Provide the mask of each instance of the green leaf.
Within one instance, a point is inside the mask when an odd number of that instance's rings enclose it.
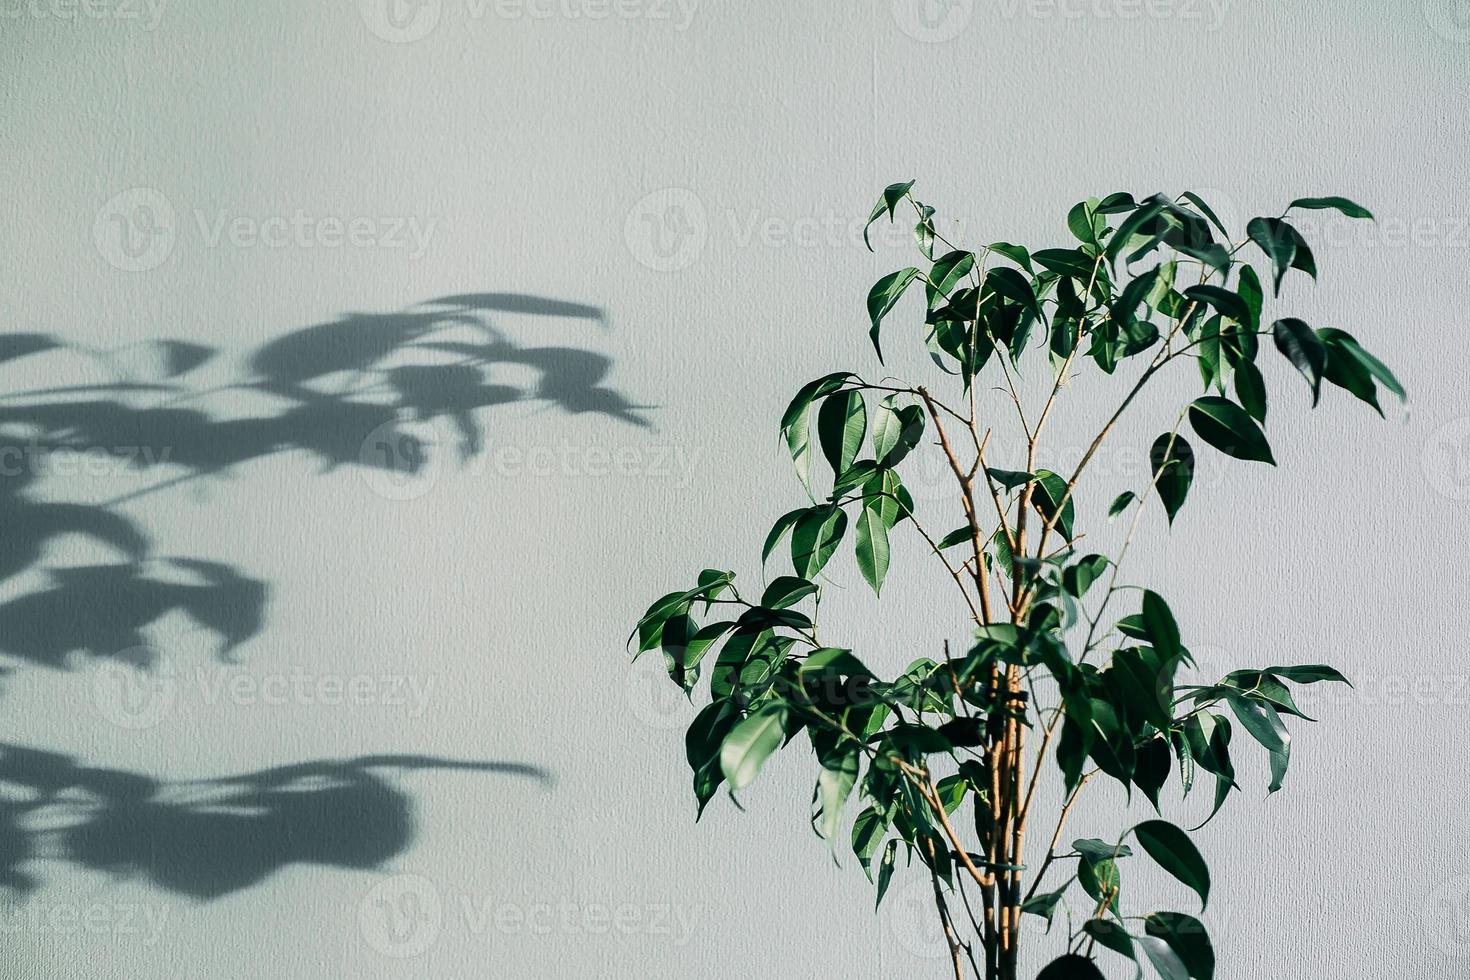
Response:
[[[820,807],[820,817],[816,827],[821,836],[835,843],[842,811],[858,777],[860,753],[856,745],[849,744],[849,748],[824,759],[817,783],[817,795]]]
[[[791,545],[793,567],[801,578],[813,579],[827,563],[845,533],[847,522],[846,514],[839,508],[828,508],[817,507],[810,510],[797,522],[793,531]]]
[[[1268,752],[1272,779],[1267,793],[1274,793],[1280,789],[1289,763],[1291,739],[1275,708],[1260,699],[1230,695],[1227,700],[1233,712],[1242,725]]]
[[[691,723],[685,737],[687,759],[693,771],[693,783],[698,805],[698,816],[702,816],[703,810],[725,779],[719,760],[722,742],[739,719],[739,712],[730,701],[721,699],[713,702],[702,710]]]
[[[1344,683],[1351,687],[1351,682],[1336,669],[1325,665],[1298,665],[1296,666],[1267,668],[1267,672],[1300,684],[1309,684],[1326,681]]]
[[[1024,902],[1021,907],[1022,913],[1029,913],[1045,918],[1049,928],[1057,906],[1065,896],[1065,889],[1060,889],[1052,892],[1039,893]]]
[[[1165,600],[1155,592],[1145,590],[1142,602],[1142,615],[1145,628],[1154,647],[1167,661],[1172,661],[1180,657],[1182,651],[1179,628]]]
[[[947,300],[950,292],[974,267],[975,257],[971,252],[958,250],[947,253],[935,262],[929,275],[930,289],[935,297],[941,297]]]
[[[875,909],[880,905],[891,881],[895,866],[898,842],[896,838],[888,841],[880,861]]]
[[[1248,237],[1258,245],[1271,261],[1273,266],[1274,292],[1279,295],[1281,282],[1287,270],[1292,267],[1296,259],[1297,239],[1295,235],[1285,233],[1280,227],[1285,224],[1276,219],[1258,217],[1252,219],[1247,226]]]
[[[782,743],[785,736],[787,713],[784,705],[777,704],[764,707],[742,720],[723,741],[720,753],[721,768],[733,791],[742,789],[754,781],[766,760]]]
[[[1180,195],[1196,207],[1221,233],[1224,239],[1228,241],[1230,237],[1230,233],[1223,225],[1215,213],[1203,199],[1193,192],[1187,191]]]
[[[762,564],[767,561],[771,553],[790,529],[808,512],[808,508],[800,508],[791,511],[781,516],[772,527],[763,545],[762,552]]]
[[[986,472],[995,482],[1000,484],[1008,490],[1014,490],[1034,480],[1034,475],[1025,472],[1002,469],[987,466]]]
[[[817,399],[840,388],[845,381],[854,376],[849,372],[837,372],[812,381],[803,386],[793,398],[782,418],[781,431],[786,440],[799,478],[810,494],[810,454],[811,450],[809,431],[811,404]]]
[[[1118,909],[1118,898],[1120,890],[1120,877],[1115,860],[1109,857],[1101,858],[1084,853],[1078,865],[1078,881],[1093,902],[1101,906],[1107,899],[1107,907],[1116,913]]]
[[[989,250],[1001,255],[1025,269],[1029,274],[1033,269],[1028,250],[1020,246],[1003,242],[989,244]]]
[[[1104,275],[1094,259],[1078,249],[1047,249],[1032,253],[1031,258],[1045,268],[1060,275],[1077,279],[1085,286],[1094,275],[1094,269],[1098,268],[1097,276],[1100,281]]]
[[[772,581],[764,591],[760,606],[772,609],[784,609],[815,593],[817,589],[816,585],[806,579],[794,576],[780,576]]]
[[[863,810],[854,821],[851,840],[853,850],[866,876],[872,881],[871,867],[872,856],[883,839],[887,829],[880,814],[872,806]]]
[[[1243,323],[1250,321],[1250,309],[1244,299],[1236,293],[1217,285],[1201,284],[1184,289],[1184,296],[1195,301],[1208,304],[1225,316]]]
[[[1108,518],[1115,518],[1125,510],[1136,498],[1136,494],[1132,491],[1125,491],[1117,496],[1110,506],[1108,512]]]
[[[1068,593],[1079,599],[1085,596],[1093,583],[1099,578],[1110,563],[1105,556],[1098,554],[1088,554],[1063,571],[1063,585]]]
[[[880,459],[886,455],[897,445],[902,426],[895,407],[897,394],[890,394],[881,400],[874,413],[872,441],[875,456]]]
[[[1162,980],[1190,980],[1188,970],[1173,949],[1161,939],[1150,935],[1135,937],[1136,945],[1141,948],[1158,973]]]
[[[1327,361],[1326,348],[1314,329],[1300,319],[1292,318],[1282,318],[1273,323],[1273,337],[1278,350],[1291,361],[1312,387],[1314,408],[1319,399],[1321,382]]]
[[[1127,857],[1132,856],[1132,848],[1120,843],[1112,843],[1094,838],[1074,840],[1072,847],[1079,854],[1084,855],[1093,860],[1111,860],[1118,857]]]
[[[1249,461],[1259,461],[1275,465],[1275,461],[1264,434],[1253,419],[1242,409],[1226,399],[1215,396],[1204,396],[1194,401],[1187,411],[1193,429],[1204,441],[1230,456]]]
[[[890,549],[888,534],[888,524],[885,520],[881,508],[871,501],[865,501],[857,521],[855,552],[859,570],[876,594],[881,594],[881,587],[889,569]]]
[[[938,543],[939,550],[944,550],[973,541],[973,533],[971,528],[967,525],[948,532]]]
[[[1156,476],[1156,487],[1171,524],[1184,502],[1192,482],[1194,470],[1194,454],[1191,446],[1183,436],[1176,433],[1163,433],[1151,444],[1150,457],[1153,472]]]
[[[841,475],[851,466],[859,451],[866,433],[867,421],[865,402],[860,391],[850,390],[825,397],[818,414],[818,431],[823,451],[835,474]]]
[[[1115,921],[1109,919],[1093,918],[1083,924],[1083,932],[1102,946],[1130,959],[1134,959],[1133,941],[1122,925]]]
[[[1075,510],[1075,497],[1067,494],[1067,480],[1055,473],[1045,469],[1037,471],[1035,485],[1032,491],[1032,504],[1046,521],[1052,521],[1054,515],[1058,515],[1058,506],[1065,496],[1065,503],[1060,505],[1060,512],[1053,525],[1066,540],[1070,541],[1072,537],[1072,526]]]
[[[1345,198],[1337,196],[1318,198],[1305,198],[1294,200],[1288,208],[1317,209],[1334,209],[1351,218],[1366,219],[1373,220],[1373,215],[1365,208]]]
[[[907,182],[891,184],[884,191],[882,197],[872,210],[864,227],[863,235],[865,244],[871,252],[872,248],[868,238],[870,225],[886,212],[892,221],[896,206],[906,196],[915,182],[911,180]]]
[[[1264,292],[1254,268],[1248,264],[1243,264],[1239,272],[1237,289],[1240,296],[1245,303],[1250,315],[1246,325],[1251,331],[1259,331],[1260,317],[1264,300]]]
[[[1258,367],[1252,361],[1243,361],[1235,367],[1234,386],[1236,395],[1242,406],[1258,423],[1264,423],[1267,411],[1267,396],[1263,377]]]
[[[917,268],[909,267],[884,277],[875,284],[868,295],[867,306],[871,324],[870,338],[881,363],[883,359],[879,338],[881,322],[920,272]]]
[[[1133,829],[1134,835],[1145,852],[1164,870],[1193,890],[1201,898],[1202,906],[1207,906],[1210,884],[1208,867],[1200,853],[1184,831],[1172,823],[1162,820],[1152,820],[1139,824]]]
[[[1175,912],[1157,912],[1145,917],[1145,933],[1164,942],[1171,948],[1188,971],[1188,975],[1196,980],[1213,980],[1215,971],[1215,955],[1206,930],[1200,921],[1190,916]]]
[[[1077,954],[1067,954],[1053,961],[1045,967],[1036,980],[1106,980],[1104,975],[1091,959]]]
[[[1406,400],[1406,394],[1398,380],[1384,364],[1361,347],[1349,333],[1332,328],[1325,328],[1317,332],[1327,351],[1327,361],[1324,375],[1328,380],[1369,404],[1381,415],[1382,411],[1377,399],[1375,378],[1402,400]]]

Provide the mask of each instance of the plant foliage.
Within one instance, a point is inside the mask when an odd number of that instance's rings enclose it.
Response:
[[[1274,793],[1286,777],[1292,744],[1285,719],[1302,719],[1292,687],[1346,679],[1328,665],[1286,665],[1234,670],[1210,685],[1183,683],[1178,672],[1194,663],[1165,597],[1118,582],[1128,548],[1155,495],[1171,524],[1188,500],[1199,450],[1274,465],[1260,360],[1272,346],[1304,379],[1315,407],[1325,385],[1340,388],[1380,412],[1379,387],[1404,398],[1398,379],[1347,332],[1265,315],[1288,276],[1317,276],[1313,250],[1288,220],[1293,209],[1335,209],[1350,218],[1372,219],[1366,209],[1339,197],[1297,199],[1278,217],[1255,217],[1235,241],[1200,197],[1115,194],[1079,203],[1066,215],[1072,243],[1033,251],[1004,242],[967,250],[949,243],[908,182],[887,187],[867,223],[914,214],[922,263],[881,277],[867,297],[867,329],[880,361],[886,328],[907,293],[922,293],[921,338],[959,400],[948,404],[925,386],[838,372],[810,381],[791,400],[779,428],[810,502],[779,517],[764,540],[764,560],[783,550],[791,564],[756,597],[740,593],[733,573],[711,569],[651,605],[634,630],[637,654],[660,650],[671,681],[690,693],[706,678],[711,697],[689,727],[685,745],[700,813],[723,785],[733,794],[750,784],[778,749],[805,743],[816,756],[813,827],[834,843],[844,835],[882,900],[903,856],[929,874],[956,976],[1017,977],[1021,916],[1065,917],[1069,952],[1039,972],[1047,980],[1101,976],[1095,958],[1120,955],[1168,980],[1212,980],[1216,960],[1204,926],[1179,910],[1125,919],[1118,904],[1128,860],[1147,859],[1193,891],[1202,912],[1211,894],[1210,868],[1185,829],[1161,817],[1127,828],[1114,840],[1063,841],[1067,817],[1090,780],[1113,780],[1160,808],[1162,788],[1174,777],[1185,795],[1200,781],[1212,792],[1211,819],[1237,785],[1236,755],[1246,738],[1264,750]],[[969,647],[913,661],[897,677],[882,678],[853,650],[825,644],[816,626],[824,570],[846,545],[875,594],[892,570],[890,538],[917,534],[955,586],[974,639]],[[1151,479],[1112,501],[1110,518],[1132,514],[1128,536],[1115,556],[1082,552],[1075,502],[1088,466],[1147,383],[1176,361],[1194,361],[1204,389],[1148,447]],[[1047,469],[1046,425],[1067,382],[1092,369],[1117,378],[1122,400],[1070,472]],[[947,532],[922,525],[900,471],[917,452],[938,453],[952,478],[958,527]],[[1024,458],[994,460],[979,404],[982,371],[1024,433]],[[1049,759],[1064,793],[1043,850],[1025,850],[1040,772]],[[1024,406],[1014,380],[1039,348],[1050,365],[1050,394],[1041,406]]]

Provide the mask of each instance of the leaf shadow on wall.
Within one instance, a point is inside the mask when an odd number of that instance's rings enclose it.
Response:
[[[249,353],[239,376],[207,387],[196,381],[220,353],[211,347],[164,339],[113,351],[87,350],[47,334],[0,336],[0,363],[23,357],[81,355],[102,363],[107,381],[0,394],[0,588],[31,581],[29,589],[0,602],[0,656],[14,668],[70,669],[99,660],[147,677],[159,658],[150,636],[166,618],[180,615],[213,639],[216,657],[229,661],[265,628],[270,585],[220,560],[167,555],[121,507],[279,453],[302,454],[324,472],[352,466],[410,479],[446,450],[419,435],[424,424],[445,423],[461,464],[484,451],[486,410],[515,404],[605,416],[631,426],[649,428],[646,410],[606,383],[613,362],[602,354],[573,347],[521,345],[489,319],[497,313],[607,323],[599,307],[516,293],[478,293],[444,297],[395,314],[353,314],[281,335]],[[162,782],[144,774],[92,767],[68,756],[29,747],[0,744],[0,886],[22,894],[38,887],[37,869],[50,860],[145,879],[158,888],[204,900],[228,894],[293,863],[373,869],[406,850],[413,837],[413,802],[389,777],[411,770],[508,775],[549,782],[547,771],[511,761],[466,762],[409,755],[321,761],[196,782]],[[37,491],[43,463],[62,453],[84,454],[156,478],[145,487],[100,503],[58,502]],[[114,560],[80,567],[51,567],[46,556],[61,539],[79,537]],[[222,395],[267,406],[244,415],[209,410]]]

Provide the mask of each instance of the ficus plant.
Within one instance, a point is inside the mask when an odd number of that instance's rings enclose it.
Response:
[[[923,291],[921,335],[937,372],[933,386],[838,372],[810,381],[792,399],[779,427],[809,501],[778,518],[763,541],[763,562],[785,546],[791,567],[756,593],[742,593],[732,572],[707,568],[693,585],[653,602],[630,638],[638,653],[661,650],[670,680],[693,697],[706,677],[709,698],[687,729],[686,746],[699,813],[724,785],[732,795],[749,786],[776,750],[805,743],[816,757],[813,827],[825,838],[847,840],[881,901],[900,863],[932,878],[935,911],[956,977],[1017,978],[1023,915],[1066,930],[1066,952],[1040,968],[1041,980],[1102,977],[1098,959],[1119,956],[1168,980],[1212,980],[1216,955],[1195,909],[1125,917],[1118,902],[1128,860],[1147,858],[1208,902],[1211,871],[1186,830],[1158,814],[1111,839],[1064,840],[1067,821],[1089,783],[1112,779],[1159,810],[1172,773],[1186,795],[1197,782],[1212,783],[1211,820],[1237,785],[1238,730],[1265,749],[1273,793],[1286,776],[1291,744],[1285,719],[1304,719],[1292,687],[1347,679],[1329,665],[1242,667],[1208,684],[1187,683],[1179,672],[1196,666],[1163,595],[1119,580],[1125,557],[1146,514],[1172,523],[1190,493],[1198,450],[1275,465],[1266,434],[1267,394],[1258,360],[1270,345],[1304,378],[1315,407],[1325,382],[1379,410],[1379,387],[1405,398],[1392,372],[1343,330],[1265,314],[1290,274],[1317,275],[1314,253],[1288,219],[1293,211],[1324,208],[1371,221],[1369,211],[1342,197],[1296,199],[1280,216],[1253,218],[1237,241],[1199,195],[1135,197],[1120,192],[1074,205],[1066,217],[1073,243],[1034,251],[1005,242],[964,249],[949,242],[907,182],[887,187],[867,223],[913,214],[920,263],[880,278],[867,297],[868,331],[881,363],[880,331],[903,295]],[[913,661],[894,678],[881,678],[858,652],[820,639],[816,620],[827,566],[849,539],[858,570],[876,594],[890,572],[890,538],[914,533],[941,568],[970,641]],[[1115,555],[1086,552],[1076,517],[1088,469],[1146,385],[1178,361],[1193,361],[1205,392],[1180,409],[1149,446],[1149,478],[1110,502],[1109,519],[1129,522]],[[1044,439],[1061,395],[1080,376],[1099,373],[1119,390],[1111,414],[1073,467],[1062,467]],[[935,453],[952,493],[954,528],[922,524],[902,475],[919,453]],[[1012,458],[995,458],[990,417],[1019,425]],[[1039,814],[1038,784],[1049,766],[1061,783],[1053,813]],[[1028,370],[1046,370],[1038,397],[1022,399],[1019,378]]]

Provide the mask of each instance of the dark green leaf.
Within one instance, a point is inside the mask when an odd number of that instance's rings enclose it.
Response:
[[[1183,830],[1168,821],[1152,820],[1137,825],[1134,829],[1135,836],[1142,848],[1162,868],[1191,889],[1200,897],[1203,906],[1207,905],[1210,886],[1209,869],[1196,847]]]
[[[1023,247],[1003,242],[997,242],[987,246],[990,250],[1005,257],[1025,269],[1029,274],[1032,270],[1029,251]]]
[[[1108,512],[1109,518],[1115,518],[1124,511],[1131,502],[1136,499],[1136,494],[1132,491],[1125,491],[1117,496],[1110,506]]]
[[[854,821],[852,832],[852,849],[869,880],[872,881],[871,866],[872,856],[883,839],[887,829],[880,814],[872,806],[863,810]]]
[[[1000,484],[1008,490],[1014,490],[1028,483],[1033,479],[1033,475],[1025,472],[1009,470],[991,467],[987,467],[986,472],[995,482]]]
[[[823,451],[835,474],[843,474],[854,461],[865,437],[867,420],[865,403],[860,391],[851,390],[826,396],[818,412],[818,431]]]
[[[785,412],[781,424],[781,431],[787,442],[795,468],[804,487],[810,490],[810,409],[813,401],[840,388],[845,381],[854,376],[849,372],[837,372],[815,380],[803,386],[793,398]]]
[[[1321,380],[1326,367],[1327,357],[1326,349],[1316,331],[1300,319],[1292,318],[1282,318],[1273,323],[1273,337],[1278,350],[1291,361],[1312,387],[1314,407],[1319,400]]]
[[[1296,259],[1297,245],[1297,236],[1283,230],[1284,223],[1277,219],[1258,217],[1252,219],[1247,226],[1247,233],[1250,239],[1258,245],[1271,261],[1273,266],[1274,292],[1278,295],[1282,280],[1287,270],[1292,267]]]
[[[1223,225],[1215,213],[1203,199],[1193,192],[1186,191],[1181,196],[1195,206],[1220,232],[1223,238],[1228,241],[1230,237],[1230,233]]]
[[[1213,980],[1215,969],[1215,955],[1206,930],[1200,921],[1190,916],[1175,912],[1157,912],[1145,917],[1145,933],[1168,944],[1186,968],[1189,976],[1198,980]]]
[[[780,576],[772,581],[764,591],[760,605],[772,609],[784,609],[815,593],[818,587],[806,579],[794,576]]]
[[[881,278],[870,291],[867,301],[867,306],[871,324],[870,338],[881,363],[883,358],[879,338],[881,322],[919,273],[919,269],[910,267]]]
[[[1102,946],[1130,959],[1134,959],[1133,941],[1121,924],[1110,919],[1093,918],[1083,923],[1083,932]]]
[[[1336,196],[1319,198],[1304,198],[1293,201],[1288,208],[1317,209],[1334,209],[1351,218],[1368,219],[1373,220],[1373,215],[1367,209],[1345,198]]]
[[[935,262],[929,275],[930,289],[934,291],[936,297],[947,299],[951,290],[974,268],[975,256],[970,251],[950,251]]]
[[[907,182],[891,184],[884,191],[881,199],[873,208],[865,225],[863,234],[865,245],[872,251],[868,236],[870,225],[886,212],[892,220],[896,206],[908,193],[914,182],[912,180]]]
[[[1275,708],[1261,700],[1254,698],[1233,696],[1226,698],[1233,712],[1242,725],[1268,752],[1272,778],[1268,792],[1273,793],[1280,789],[1289,763],[1290,747],[1290,737]]]
[[[1267,399],[1264,381],[1260,371],[1253,362],[1243,361],[1235,367],[1234,386],[1237,397],[1244,409],[1259,423],[1265,423],[1267,408]]]
[[[1151,465],[1157,481],[1156,488],[1171,523],[1182,506],[1191,485],[1194,471],[1194,455],[1191,446],[1183,436],[1176,433],[1163,433],[1155,440],[1150,451]]]
[[[1150,641],[1159,654],[1169,661],[1177,659],[1182,651],[1179,628],[1165,600],[1155,592],[1145,590],[1142,602],[1142,618]]]
[[[1100,971],[1091,959],[1077,954],[1067,954],[1053,961],[1038,975],[1037,980],[1105,980],[1104,974]]]
[[[1246,326],[1253,331],[1259,330],[1260,318],[1264,300],[1264,292],[1254,268],[1248,264],[1243,264],[1240,269],[1237,289],[1240,296],[1245,303],[1250,314]]]
[[[1206,396],[1198,399],[1189,406],[1188,415],[1195,432],[1207,443],[1235,458],[1265,462],[1275,466],[1275,461],[1265,437],[1256,422],[1240,407],[1222,397]]]
[[[1186,288],[1183,293],[1189,299],[1208,304],[1225,316],[1242,323],[1250,321],[1250,308],[1242,297],[1234,292],[1220,286],[1208,284],[1202,284]]]
[[[1299,665],[1286,667],[1269,667],[1268,672],[1299,684],[1310,684],[1324,681],[1345,683],[1352,686],[1350,681],[1336,669],[1325,665]]]
[[[847,523],[846,514],[839,508],[826,509],[819,507],[810,510],[797,522],[793,531],[791,544],[793,567],[801,578],[813,579],[826,564],[842,539]]]
[[[1055,516],[1053,527],[1069,542],[1072,537],[1072,524],[1075,511],[1075,497],[1067,493],[1067,480],[1055,473],[1045,469],[1037,471],[1035,484],[1032,491],[1032,504],[1046,521],[1052,522]]]
[[[888,841],[880,861],[875,908],[879,906],[889,886],[895,867],[898,842],[896,838]]]

